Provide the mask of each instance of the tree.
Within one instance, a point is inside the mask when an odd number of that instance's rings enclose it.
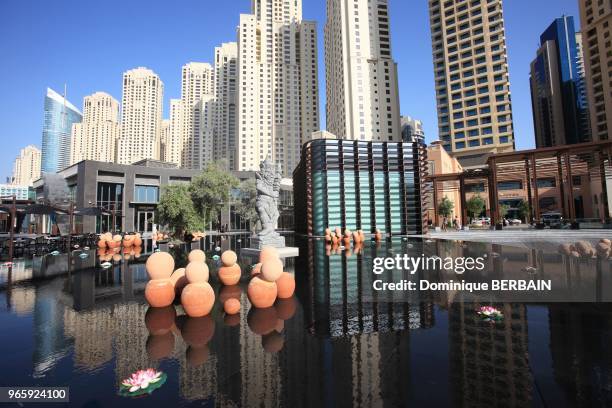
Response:
[[[503,204],[499,206],[499,215],[502,220],[506,217],[509,211],[510,207],[506,204]]]
[[[438,214],[444,217],[450,217],[454,208],[454,204],[448,197],[444,196],[438,205]]]
[[[253,179],[247,179],[239,184],[237,197],[235,197],[234,206],[236,213],[240,216],[243,221],[249,222],[250,228],[253,233],[257,226],[259,219],[258,213],[256,207],[256,196],[257,198],[256,181]]]
[[[174,185],[168,185],[163,188],[159,203],[157,207],[157,222],[170,228],[175,232],[174,236],[181,239],[185,231],[194,231],[202,227],[202,221],[195,209],[190,195],[189,186],[185,184],[176,184]]]
[[[479,195],[475,195],[470,198],[466,203],[466,210],[468,214],[472,219],[481,214],[485,210],[486,204],[485,200]]]
[[[524,200],[522,200],[518,203],[517,207],[518,211],[518,216],[522,219],[527,223],[531,221],[528,219],[530,215],[530,207],[528,202]]]
[[[239,185],[239,180],[224,168],[224,163],[214,162],[207,165],[204,171],[191,182],[189,189],[192,201],[195,208],[202,218],[205,225],[209,225],[212,220],[217,218],[224,205],[229,204],[231,190]]]

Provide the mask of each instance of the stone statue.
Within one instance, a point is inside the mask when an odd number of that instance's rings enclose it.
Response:
[[[278,203],[280,190],[281,174],[279,169],[267,158],[260,164],[260,171],[256,173],[256,188],[257,192],[256,207],[261,225],[263,229],[252,239],[253,243],[261,248],[265,246],[284,247],[285,241],[283,237],[275,231],[279,216]]]

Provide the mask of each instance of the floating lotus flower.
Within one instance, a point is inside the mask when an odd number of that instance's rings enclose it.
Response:
[[[213,255],[212,259],[215,261],[218,261],[220,258],[220,256],[218,255]]]
[[[162,386],[167,381],[167,375],[161,371],[150,368],[144,370],[140,370],[134,373],[128,378],[123,380],[120,386],[119,395],[133,397],[151,393]]]
[[[55,250],[56,251],[53,251],[49,254],[53,256],[57,256],[61,253],[59,251]]]
[[[477,314],[481,317],[483,321],[487,321],[494,322],[502,320],[504,316],[502,312],[498,309],[494,307],[490,306],[482,306],[477,310]]]
[[[537,269],[537,268],[530,266],[528,266],[523,269],[523,270],[529,274],[536,274],[538,270]]]
[[[90,247],[89,246],[85,246],[84,248],[83,246],[83,250],[88,251],[90,250]]]
[[[85,253],[80,253],[79,256],[82,259],[88,258],[89,256],[89,254]]]
[[[101,266],[102,268],[107,269],[111,267],[112,265],[113,264],[109,262],[105,262],[101,264]]]

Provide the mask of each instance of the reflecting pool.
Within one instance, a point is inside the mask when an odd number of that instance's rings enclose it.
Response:
[[[243,282],[237,287],[222,287],[215,278],[216,265],[211,256],[225,250],[248,246],[248,236],[231,236],[189,245],[206,249],[217,298],[238,297],[242,303],[239,317],[226,317],[218,300],[210,317],[195,319],[186,317],[178,303],[171,309],[150,309],[142,296],[148,278],[143,264],[154,246],[146,246],[138,257],[129,253],[116,257],[91,251],[21,260],[0,268],[0,343],[4,348],[0,365],[0,386],[68,386],[72,405],[91,407],[116,406],[184,406],[395,407],[399,406],[482,407],[539,407],[612,406],[612,303],[608,304],[612,273],[608,259],[574,259],[537,244],[529,248],[441,241],[396,240],[344,250],[327,247],[323,241],[286,238],[300,247],[300,257],[287,262],[286,270],[295,273],[298,289],[293,299],[277,302],[272,309],[252,310],[245,294],[250,265],[256,261],[242,257]],[[374,258],[405,254],[447,257],[487,255],[486,269],[470,279],[509,278],[533,275],[563,283],[560,294],[578,293],[590,302],[573,303],[514,301],[454,291],[430,291],[380,294],[372,290]],[[151,367],[167,374],[166,382],[151,394],[137,399],[118,395],[121,381],[137,371]],[[494,305],[505,317],[497,322],[484,321],[475,311],[482,305]],[[416,276],[438,282],[450,280],[449,271],[437,269]],[[160,246],[174,255],[178,267],[185,264],[188,248]],[[412,278],[396,270],[381,275],[383,279]]]

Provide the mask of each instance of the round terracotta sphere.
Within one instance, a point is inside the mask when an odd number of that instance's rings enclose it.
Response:
[[[285,299],[289,298],[294,295],[296,285],[294,276],[287,272],[283,272],[279,278],[276,282],[277,286],[277,297],[281,299]]]
[[[193,347],[199,348],[205,346],[211,340],[214,335],[215,329],[215,322],[209,315],[204,317],[195,318],[191,317],[186,319],[181,329],[181,335],[186,343]]]
[[[117,242],[121,242],[122,240],[122,239],[121,235],[117,235],[119,234],[113,236],[113,241]]]
[[[270,333],[275,330],[277,324],[278,318],[277,314],[276,309],[272,307],[259,309],[255,308],[251,308],[247,316],[247,322],[249,327],[253,333],[260,335],[264,335]]]
[[[190,252],[188,256],[188,260],[190,263],[193,262],[204,262],[206,261],[206,257],[205,252],[199,249],[195,249]]]
[[[608,246],[608,247],[612,246],[612,241],[610,239],[606,239],[604,238],[599,241],[599,242]]]
[[[254,264],[251,270],[251,277],[253,277],[259,275],[261,272],[261,268],[262,264],[260,263]]]
[[[102,239],[100,239],[97,244],[98,248],[101,249],[105,249],[107,246],[106,241]]]
[[[252,304],[257,308],[267,308],[272,306],[277,296],[277,288],[276,283],[263,280],[258,277],[253,277],[249,284],[247,291],[248,296]]]
[[[175,265],[173,257],[169,253],[163,252],[157,252],[148,257],[146,264],[146,269],[150,279],[167,279],[171,277]]]
[[[190,283],[195,283],[208,282],[209,278],[209,270],[208,265],[202,262],[196,261],[194,262],[190,262],[185,269],[185,275]]]
[[[230,250],[226,250],[221,256],[221,260],[224,266],[228,267],[231,266],[235,265],[237,261],[237,255],[234,251]]]
[[[202,347],[195,347],[189,346],[186,352],[186,360],[189,366],[193,367],[197,367],[202,365],[208,360],[209,354],[209,348],[206,344]]]
[[[324,232],[324,235],[329,236],[331,236],[331,230],[330,228],[326,228]]]
[[[219,278],[223,284],[228,286],[235,285],[240,281],[241,275],[241,269],[238,264],[234,264],[231,266],[223,266],[219,268],[218,274]]]
[[[174,306],[172,305],[162,308],[149,307],[145,315],[145,324],[150,334],[155,336],[167,334],[174,324],[176,317],[176,312]]]
[[[274,259],[278,259],[279,257],[277,249],[272,247],[264,247],[260,253],[259,262],[262,263],[266,262],[267,260]]]
[[[341,237],[342,235],[342,231],[340,227],[336,227],[335,230],[335,234],[337,237]]]
[[[175,292],[179,294],[181,293],[185,286],[189,283],[185,275],[185,268],[179,268],[171,275],[170,279],[172,282],[175,288]]]
[[[604,243],[600,242],[596,245],[596,249],[595,247],[597,254],[601,257],[607,257],[610,250],[610,247]]]
[[[131,236],[126,236],[123,241],[123,246],[128,248],[133,246],[133,237]]]
[[[215,294],[211,286],[206,282],[201,282],[197,283],[189,283],[183,290],[181,296],[181,303],[187,315],[191,317],[201,317],[209,314],[213,307],[215,299]]]
[[[237,299],[231,298],[224,302],[224,310],[226,314],[230,315],[234,315],[240,312],[241,303]]]
[[[296,311],[297,307],[297,303],[296,298],[292,297],[287,299],[278,299],[275,305],[276,310],[279,318],[283,320],[287,320],[291,319],[294,315]]]
[[[220,303],[224,303],[229,299],[233,298],[234,299],[240,300],[242,291],[241,292],[241,287],[238,285],[233,285],[229,286],[223,286],[220,291],[219,297]]]
[[[272,331],[271,333],[267,334],[262,337],[262,345],[264,350],[269,353],[277,353],[281,351],[284,345],[284,339],[282,335],[276,331]]]
[[[134,246],[138,247],[142,246],[142,239],[141,237],[137,235],[134,239]]]
[[[116,253],[118,254],[113,255],[112,259],[113,259],[114,262],[119,262],[123,259],[121,255],[121,254]]]
[[[268,260],[262,263],[261,272],[261,278],[269,282],[274,282],[279,279],[283,271],[283,263],[278,259],[271,259],[273,260]]]
[[[147,282],[145,289],[145,297],[147,301],[152,307],[163,308],[171,305],[175,297],[174,287],[169,279],[154,279]]]
[[[160,335],[150,335],[147,340],[146,345],[146,350],[149,357],[153,360],[157,360],[169,357],[171,356],[174,349],[175,339],[173,333],[167,332],[166,334]]]
[[[591,255],[592,247],[589,241],[577,241],[575,245],[577,250],[580,254],[584,256],[588,256]]]
[[[572,251],[571,245],[567,244],[561,244],[558,249],[558,252],[564,255],[570,255]]]

